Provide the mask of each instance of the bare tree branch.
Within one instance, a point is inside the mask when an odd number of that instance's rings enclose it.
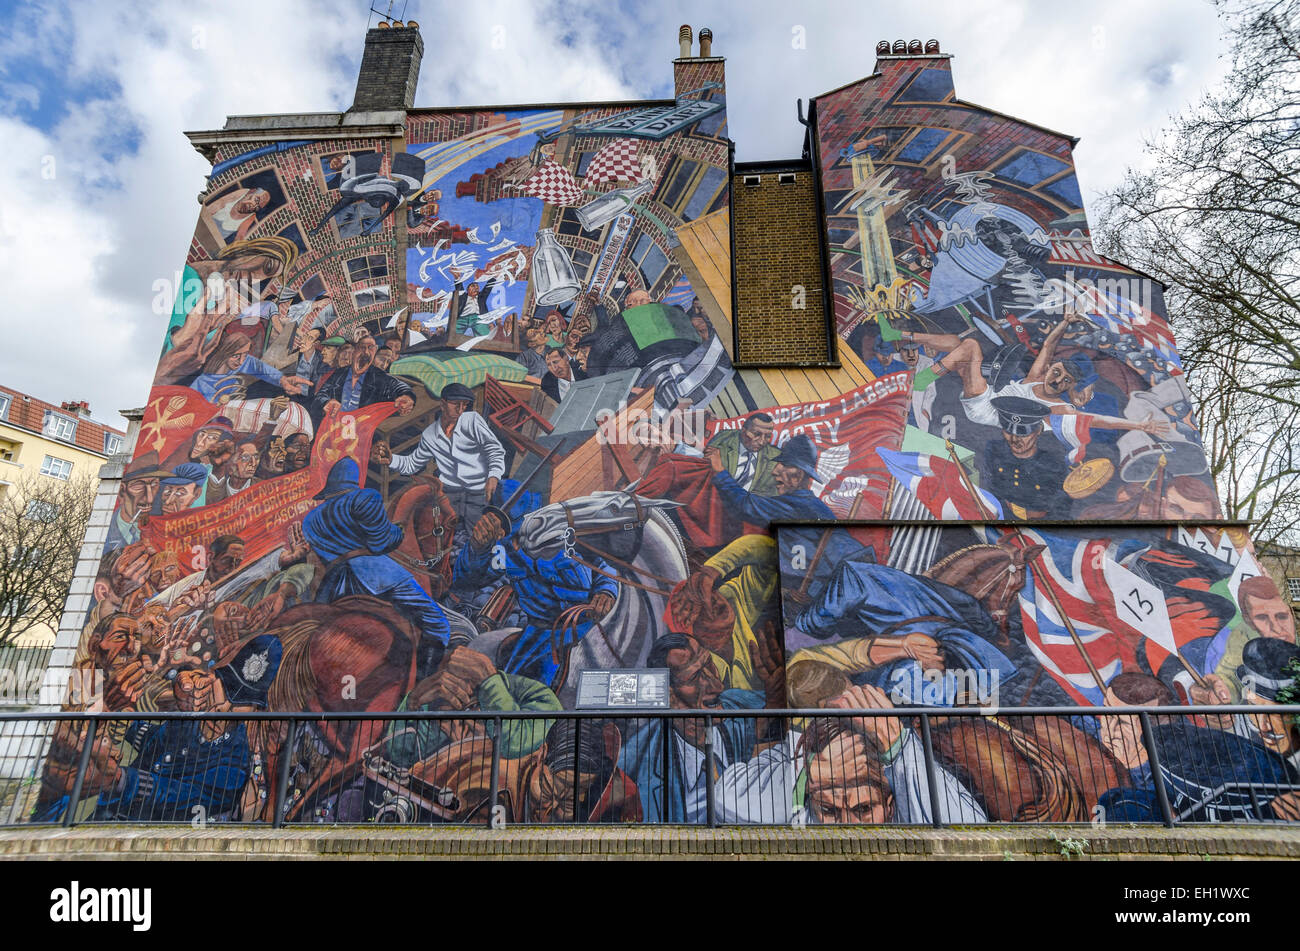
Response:
[[[48,476],[28,475],[9,486],[0,500],[0,647],[13,642],[23,634],[42,625],[57,629],[68,594],[94,501],[96,482],[88,477],[65,482]]]

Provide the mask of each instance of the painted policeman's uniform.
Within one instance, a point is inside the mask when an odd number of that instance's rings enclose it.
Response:
[[[575,626],[565,625],[564,631],[557,631],[558,618],[568,609],[589,603],[598,592],[617,597],[619,589],[609,565],[595,553],[583,553],[584,565],[561,549],[551,558],[532,558],[519,547],[512,528],[512,534],[498,543],[480,551],[471,544],[465,545],[458,554],[453,573],[457,585],[467,584],[481,586],[502,577],[509,580],[525,620],[523,630],[502,671],[535,679],[553,688],[562,670],[555,655],[562,657],[564,649],[582,639],[593,626],[591,619],[585,619]],[[553,652],[553,640],[561,639],[560,650]]]

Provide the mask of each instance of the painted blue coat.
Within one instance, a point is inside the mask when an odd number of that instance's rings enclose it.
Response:
[[[356,489],[325,501],[308,513],[303,522],[303,535],[314,551],[329,566],[316,594],[316,602],[332,602],[347,595],[369,594],[388,601],[427,635],[446,645],[450,634],[449,624],[441,607],[422,589],[409,572],[388,555],[402,540],[404,530],[389,520],[379,493],[373,489]],[[342,559],[348,552],[369,552]]]

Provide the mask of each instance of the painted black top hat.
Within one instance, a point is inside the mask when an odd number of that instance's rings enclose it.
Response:
[[[1275,701],[1279,691],[1295,683],[1295,676],[1287,669],[1292,659],[1300,659],[1300,648],[1277,638],[1261,636],[1247,641],[1242,652],[1242,663],[1237,669],[1238,680],[1244,685],[1250,685],[1255,695],[1266,700]]]

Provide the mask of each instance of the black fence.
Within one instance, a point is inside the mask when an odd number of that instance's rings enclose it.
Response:
[[[846,710],[676,710],[621,716],[608,711],[395,713],[382,715],[234,713],[0,714],[0,826],[67,825],[100,822],[269,825],[364,824],[480,825],[633,823],[800,826],[814,824],[949,826],[985,823],[1300,823],[1300,706],[1243,705],[1208,707],[1018,708],[1004,710],[913,708]]]

